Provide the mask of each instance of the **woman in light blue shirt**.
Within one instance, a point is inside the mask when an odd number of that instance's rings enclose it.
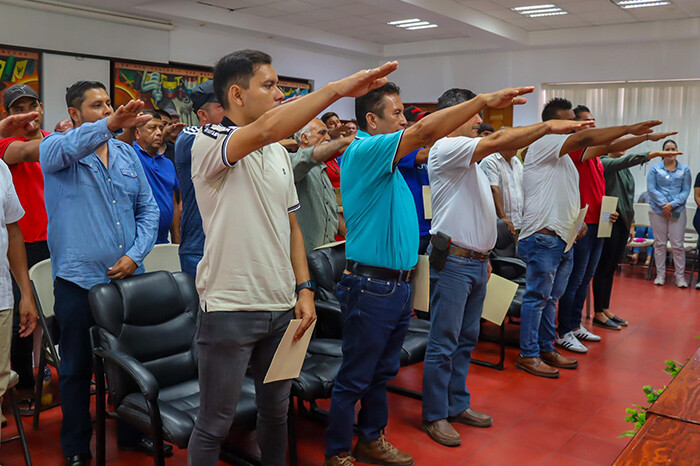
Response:
[[[691,189],[691,174],[688,166],[677,161],[675,157],[669,157],[651,167],[647,179],[651,210],[649,216],[655,240],[654,245],[654,256],[657,270],[657,274],[654,284],[659,285],[665,284],[667,241],[670,241],[674,261],[676,286],[685,289],[688,285],[684,275],[686,257],[684,249],[684,239],[686,224],[686,209],[685,205]],[[677,143],[672,140],[666,140],[663,145],[663,150],[677,151]]]

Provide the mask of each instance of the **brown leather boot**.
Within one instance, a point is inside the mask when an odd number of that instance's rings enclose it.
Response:
[[[560,354],[557,350],[555,350],[545,353],[541,353],[540,358],[547,364],[551,366],[560,368],[569,369],[575,369],[578,367],[578,363],[575,359],[566,357]]]
[[[423,421],[421,425],[421,429],[430,436],[432,440],[442,445],[450,447],[461,446],[461,436],[452,426],[447,420],[443,419],[442,420],[432,421]]]
[[[516,368],[527,372],[537,376],[548,378],[559,378],[559,370],[550,366],[544,362],[538,357],[523,357],[519,355],[515,363]]]
[[[490,427],[493,421],[491,416],[486,414],[475,411],[469,408],[464,411],[458,415],[453,417],[448,417],[448,421],[453,422],[458,422],[467,425],[477,427]]]
[[[346,452],[339,455],[328,457],[324,462],[324,466],[354,466],[355,459]]]
[[[369,442],[358,441],[352,455],[359,462],[388,466],[411,466],[415,463],[412,456],[397,449],[386,440],[383,431],[379,439]]]

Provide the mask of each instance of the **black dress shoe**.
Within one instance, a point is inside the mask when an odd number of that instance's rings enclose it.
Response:
[[[132,451],[143,453],[150,456],[154,456],[154,445],[153,441],[150,437],[144,436],[136,443],[124,445],[125,444],[118,444],[118,448],[121,450]],[[173,449],[171,445],[163,443],[163,451],[164,457],[171,457],[173,454]]]
[[[88,466],[90,463],[90,457],[87,455],[75,455],[66,457],[65,466]]]
[[[594,317],[593,320],[593,325],[599,327],[608,329],[613,330],[621,330],[621,329],[620,325],[619,325],[611,319],[609,319],[604,322]]]
[[[628,322],[622,318],[619,317],[615,315],[610,319],[614,322],[621,326],[627,326],[628,324]]]

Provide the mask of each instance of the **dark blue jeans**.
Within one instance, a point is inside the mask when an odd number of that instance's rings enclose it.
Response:
[[[356,402],[361,401],[361,409],[358,415],[359,434],[361,441],[377,440],[388,421],[388,405],[386,383],[394,378],[399,371],[401,349],[408,329],[412,308],[411,302],[412,284],[404,282],[378,280],[352,274],[344,274],[335,291],[343,314],[343,361],[334,384],[326,434],[327,447],[325,455],[330,456],[351,451]]]
[[[430,422],[445,419],[449,416],[456,416],[470,407],[470,393],[466,386],[466,380],[470,364],[471,354],[477,343],[480,329],[480,322],[488,277],[488,262],[449,255],[445,265],[441,270],[431,267],[431,326],[425,358],[423,376],[423,419]]]
[[[526,292],[523,298],[521,310],[521,331],[520,336],[521,356],[526,357],[539,357],[541,353],[554,351],[555,328],[554,324],[557,302],[564,292],[573,266],[573,248],[565,253],[566,243],[557,236],[536,233],[519,241],[518,251],[521,257],[526,263]]]
[[[179,258],[180,258],[181,270],[195,278],[196,278],[197,267],[203,256],[202,255],[186,254],[181,254]]]
[[[561,336],[581,326],[582,312],[588,292],[590,283],[595,273],[601,254],[604,242],[604,238],[598,238],[598,224],[587,224],[588,228],[586,235],[575,243],[573,249],[574,253],[573,268],[565,291],[559,302],[558,327],[558,334]]]
[[[59,374],[59,389],[63,416],[60,435],[61,445],[64,456],[83,455],[91,455],[89,447],[93,429],[90,412],[90,384],[92,377],[92,352],[89,334],[89,328],[95,324],[88,302],[88,291],[71,282],[56,277],[54,284],[54,293],[55,299],[54,312],[60,328],[61,336],[59,344],[60,367]],[[127,425],[118,421],[118,444],[134,444],[141,436]]]

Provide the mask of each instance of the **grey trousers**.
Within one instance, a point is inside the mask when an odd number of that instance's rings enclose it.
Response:
[[[255,383],[258,414],[257,423],[257,438],[262,454],[261,461],[264,466],[286,465],[287,419],[291,380],[262,384],[275,352],[284,333],[294,315],[293,309],[285,312],[240,311],[236,312],[202,312],[197,337],[199,360],[200,410],[188,447],[188,465],[193,466],[217,465],[221,444],[229,432],[240,396],[243,381],[249,362]]]

